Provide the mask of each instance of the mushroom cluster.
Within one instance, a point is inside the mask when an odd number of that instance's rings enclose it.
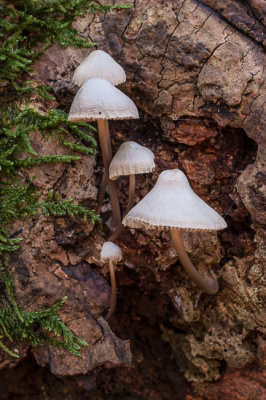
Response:
[[[180,169],[167,170],[161,173],[153,189],[135,206],[135,175],[137,174],[153,172],[155,168],[154,155],[151,150],[133,141],[128,141],[122,144],[113,158],[108,123],[108,119],[126,119],[139,118],[138,111],[132,100],[114,86],[126,81],[125,71],[111,56],[100,50],[95,50],[84,60],[74,73],[73,82],[80,87],[71,106],[68,120],[73,121],[97,121],[99,140],[103,159],[104,171],[99,191],[97,212],[100,213],[101,208],[107,186],[108,186],[112,213],[110,226],[113,232],[102,248],[100,256],[102,262],[108,262],[112,289],[111,304],[106,319],[110,318],[115,310],[116,300],[116,289],[115,266],[122,258],[122,251],[113,241],[117,239],[125,227],[158,230],[169,229],[173,245],[179,257],[181,263],[193,282],[208,294],[216,294],[219,288],[217,279],[204,279],[195,268],[185,250],[180,231],[184,229],[189,230],[218,230],[226,228],[226,223],[222,217],[195,194],[191,187],[184,173]],[[117,178],[124,175],[129,176],[129,192],[127,208],[122,222],[116,183]]]

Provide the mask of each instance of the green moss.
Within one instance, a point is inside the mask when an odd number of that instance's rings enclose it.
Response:
[[[32,147],[29,135],[33,130],[44,137],[48,135],[56,136],[67,149],[84,154],[95,154],[96,142],[90,134],[94,127],[81,123],[75,124],[67,121],[67,116],[62,110],[56,109],[42,115],[30,106],[30,96],[34,94],[45,100],[53,98],[49,87],[42,85],[34,87],[33,82],[27,79],[33,63],[52,43],[58,43],[64,46],[89,47],[95,45],[87,39],[79,37],[76,30],[71,25],[76,16],[81,15],[89,10],[94,13],[98,11],[105,12],[115,9],[132,7],[129,5],[120,5],[100,6],[89,0],[10,0],[1,2],[0,7],[0,162],[0,332],[0,347],[12,357],[18,356],[8,348],[7,342],[27,340],[33,346],[47,342],[53,345],[59,346],[79,356],[79,349],[87,344],[74,336],[57,315],[58,310],[65,304],[66,298],[61,300],[49,309],[36,312],[30,312],[19,309],[15,300],[13,280],[5,254],[19,249],[20,238],[11,238],[5,227],[10,222],[42,211],[46,215],[60,216],[80,214],[100,224],[100,219],[94,212],[74,203],[72,199],[60,201],[56,193],[50,192],[44,201],[39,201],[40,196],[31,180],[23,184],[20,180],[20,170],[45,163],[70,162],[78,159],[78,155],[51,155],[40,158]]]

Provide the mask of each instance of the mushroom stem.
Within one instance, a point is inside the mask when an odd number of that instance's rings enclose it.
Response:
[[[103,203],[105,193],[107,184],[107,180],[106,171],[104,170],[100,186],[99,188],[98,201],[96,212],[98,214],[100,214],[102,205]]]
[[[116,305],[116,290],[117,290],[115,274],[114,262],[110,260],[109,261],[109,265],[111,284],[111,291],[112,289],[111,296],[111,304],[108,312],[105,318],[108,321],[114,313]]]
[[[129,212],[134,205],[135,199],[135,174],[131,174],[130,176],[129,174],[129,197],[127,207],[125,213],[126,215]]]
[[[123,232],[124,228],[122,224],[110,235],[112,236],[108,237],[108,241],[112,241],[112,242],[116,240],[120,235]]]
[[[203,278],[198,272],[194,266],[185,250],[182,238],[179,229],[170,229],[171,238],[174,246],[179,256],[181,263],[193,282],[196,284],[204,291],[208,294],[212,295],[218,292],[219,287],[217,279],[211,279],[207,281],[203,279]]]
[[[132,174],[130,175],[129,176],[129,195],[127,207],[125,213],[125,215],[130,211],[134,204],[135,200],[135,176],[136,175]],[[121,223],[120,225],[112,234],[108,239],[108,241],[113,241],[117,239],[123,231],[125,229]]]
[[[112,157],[111,143],[109,129],[107,120],[97,119],[98,126],[98,130],[99,138],[103,159],[108,188],[109,188],[109,192],[112,210],[113,212],[112,222],[111,224],[113,228],[119,227],[121,223],[121,216],[120,209],[117,192],[116,185],[114,181],[110,180],[109,175],[109,168]]]

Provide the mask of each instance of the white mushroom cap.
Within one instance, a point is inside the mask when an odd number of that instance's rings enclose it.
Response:
[[[110,241],[106,241],[103,245],[103,246],[100,253],[100,260],[104,262],[107,261],[119,262],[122,258],[122,252],[119,246],[118,246],[114,243]]]
[[[133,228],[143,228],[150,229],[156,227],[162,229],[167,228],[180,228],[192,230],[218,230],[226,228],[226,222],[219,214],[210,207],[193,192],[185,175],[181,170],[176,169],[172,170],[167,170],[161,173],[154,187],[136,206],[132,208],[122,221],[123,225]]]
[[[109,169],[109,173],[110,179],[114,180],[118,178],[118,176],[135,174],[148,173],[153,171],[155,167],[154,159],[154,155],[152,151],[145,147],[140,145],[133,141],[127,141],[122,144],[112,160]]]
[[[124,119],[139,118],[138,111],[132,100],[106,80],[99,78],[92,78],[87,81],[79,90],[76,95],[71,106],[68,118],[69,121],[86,121],[102,119]]]
[[[101,50],[96,50],[91,52],[87,58],[76,69],[73,77],[73,81],[76,85],[81,86],[89,79],[94,78],[102,78],[108,81],[115,86],[126,81],[126,75],[124,69],[107,53]]]

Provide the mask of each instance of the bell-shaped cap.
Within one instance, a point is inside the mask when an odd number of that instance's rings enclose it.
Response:
[[[132,100],[106,80],[99,78],[92,78],[87,81],[79,90],[76,95],[71,106],[68,118],[69,121],[87,121],[103,119],[126,119],[139,118],[138,111]]]
[[[118,178],[118,176],[125,175],[132,175],[144,173],[148,173],[153,171],[155,167],[154,159],[154,155],[152,151],[145,147],[140,145],[133,141],[127,141],[122,144],[112,160],[110,164],[109,171],[109,175],[110,179],[114,180]]]
[[[101,50],[96,50],[91,52],[87,58],[76,69],[73,77],[73,81],[76,85],[81,86],[89,79],[94,78],[100,78],[104,79],[108,81],[113,85],[118,85],[126,81],[126,75],[124,70],[110,55],[105,52]]]
[[[103,245],[103,246],[100,253],[100,260],[104,262],[109,261],[117,262],[121,260],[122,258],[122,252],[119,246],[118,246],[114,243],[110,241],[106,241]]]
[[[161,229],[170,228],[180,228],[191,230],[219,230],[227,227],[225,220],[194,193],[184,173],[178,169],[173,170],[167,170],[161,173],[154,187],[136,206],[132,208],[122,221],[123,225],[133,228],[142,228],[151,229],[156,227]]]

